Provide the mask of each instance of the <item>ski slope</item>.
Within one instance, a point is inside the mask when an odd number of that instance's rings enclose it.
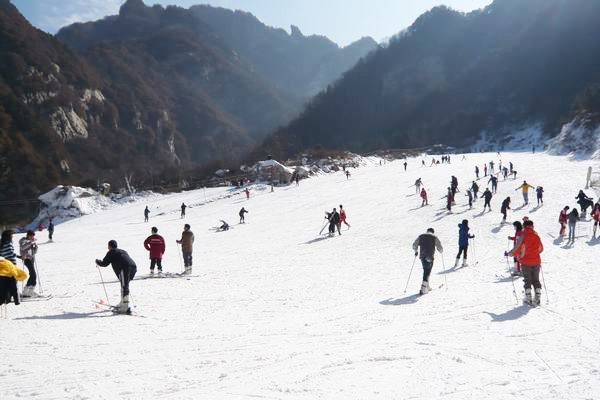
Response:
[[[43,292],[56,295],[50,300],[8,306],[8,318],[1,321],[0,398],[5,399],[455,399],[594,399],[600,397],[600,295],[598,291],[598,242],[580,236],[572,247],[551,238],[559,233],[558,213],[566,205],[575,206],[575,194],[584,187],[588,163],[537,153],[486,153],[452,157],[452,164],[420,167],[421,159],[410,159],[407,173],[399,160],[382,166],[374,158],[368,167],[353,170],[349,181],[340,172],[301,181],[299,186],[276,188],[274,192],[252,188],[249,201],[242,192],[221,188],[152,197],[57,225],[53,243],[46,243],[47,232],[38,233],[38,264]],[[155,225],[168,244],[163,262],[165,271],[180,272],[178,240],[184,223],[189,223],[195,236],[193,277],[189,278],[135,280],[130,284],[135,316],[115,316],[92,303],[106,296],[93,260],[105,256],[108,240],[114,239],[137,261],[139,277],[149,273],[149,259],[142,243]],[[500,203],[507,195],[513,199],[509,222],[530,216],[546,248],[542,255],[546,291],[539,309],[522,305],[522,279],[515,281],[517,301],[503,255],[514,228],[501,224]],[[482,214],[482,199],[469,211],[464,191],[474,177],[474,166],[501,159],[506,166],[510,160],[519,172],[517,181],[499,179],[498,192],[492,200],[492,212]],[[422,269],[417,260],[405,294],[405,287],[414,258],[412,242],[429,227],[434,228],[444,247],[443,259],[438,253],[431,278],[432,293],[418,298]],[[324,211],[343,204],[352,227],[333,238],[317,235],[324,222]],[[471,266],[451,271],[458,248],[458,223],[468,218],[475,241],[469,252]],[[523,181],[545,188],[545,205],[536,208],[535,192],[530,194],[530,206],[522,207],[521,191],[514,191]],[[458,178],[460,191],[452,214],[446,213],[444,196],[452,174]],[[119,286],[110,267],[101,269],[111,303],[119,301]],[[422,208],[411,184],[420,176],[429,194],[430,206]],[[228,232],[212,232],[222,218],[234,227]],[[246,225],[237,225],[240,207],[247,208]],[[186,220],[179,219],[181,202],[188,204]],[[144,206],[151,207],[150,222],[143,223]],[[579,234],[587,234],[590,226],[582,223]],[[488,179],[478,181],[483,190]]]

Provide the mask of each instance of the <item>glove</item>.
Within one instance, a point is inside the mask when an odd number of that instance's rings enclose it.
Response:
[[[506,257],[508,256],[508,252],[506,250],[504,253],[505,258]]]
[[[470,238],[473,239],[476,237],[473,235],[471,235]]]
[[[419,256],[418,255],[418,252],[415,252],[415,257]]]
[[[102,261],[98,259],[96,259],[95,262],[97,266],[101,266],[101,263]]]

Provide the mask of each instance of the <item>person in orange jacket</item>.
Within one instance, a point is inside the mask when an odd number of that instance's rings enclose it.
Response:
[[[533,306],[540,305],[542,286],[539,280],[539,275],[541,267],[541,259],[540,255],[544,250],[543,245],[539,236],[535,231],[533,221],[527,219],[523,224],[523,231],[522,240],[518,242],[516,247],[510,254],[516,256],[521,265],[524,278],[525,297],[524,302]],[[535,298],[532,300],[531,286],[533,286],[535,291]]]
[[[425,189],[423,188],[422,187],[420,194],[420,195],[422,199],[422,206],[428,205],[427,194]]]

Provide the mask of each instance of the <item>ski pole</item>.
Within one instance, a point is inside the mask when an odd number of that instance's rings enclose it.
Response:
[[[34,257],[34,269],[36,274],[37,280],[37,281],[39,284],[40,290],[40,294],[43,294],[43,291],[41,279],[39,274],[37,266],[37,262]]]
[[[446,287],[446,290],[448,290],[447,277],[446,269],[444,259],[443,253],[441,253],[442,257],[442,260],[444,275]]]
[[[110,308],[111,306],[108,297],[107,291],[105,285],[99,266],[96,265],[99,272],[99,273],[101,280],[105,293],[107,304]]]
[[[179,252],[180,253],[179,260],[182,274],[183,272],[182,255],[182,250],[180,246],[179,247],[179,243],[176,244],[178,244],[177,248],[178,246]]]
[[[410,279],[411,275],[412,275],[412,271],[417,258],[417,255],[415,255],[411,268],[409,274],[406,285],[404,292],[405,295],[406,293]]]
[[[319,235],[321,235],[323,230],[324,230],[327,225],[328,225],[329,221],[326,221],[324,225],[321,230],[320,229]]]
[[[514,283],[515,277],[511,275],[511,281],[513,288],[513,293],[515,297],[518,306],[519,302],[518,297],[516,293],[516,288]],[[511,272],[510,269],[510,264],[508,260],[508,256],[505,256],[509,273]]]
[[[542,280],[544,288],[545,289],[547,302],[545,303],[549,304],[549,301],[547,289],[544,277],[544,275],[542,267],[540,265],[540,269],[542,274]]]

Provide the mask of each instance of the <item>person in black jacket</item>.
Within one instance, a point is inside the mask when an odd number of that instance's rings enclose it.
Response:
[[[440,241],[434,234],[434,228],[428,228],[426,233],[419,235],[413,244],[413,249],[415,252],[415,257],[419,256],[419,249],[420,251],[420,257],[423,268],[423,281],[419,295],[425,295],[431,289],[429,285],[429,278],[433,265],[434,259],[434,255],[436,248],[440,253],[444,252]]]
[[[124,313],[129,313],[129,283],[134,277],[137,271],[137,268],[135,263],[130,257],[126,251],[117,248],[117,242],[111,239],[108,243],[108,251],[103,260],[96,259],[96,264],[101,267],[107,267],[110,263],[121,284],[121,301],[116,308],[117,312]]]
[[[338,213],[334,207],[332,212],[327,214],[327,217],[329,221],[329,236],[334,236],[336,228],[337,227],[339,235],[341,235],[340,229],[341,221],[339,213]]]
[[[505,223],[506,221],[507,215],[507,211],[511,209],[510,207],[510,203],[511,201],[510,197],[507,197],[502,203],[501,208],[501,212],[503,215],[503,217],[502,222]]]

